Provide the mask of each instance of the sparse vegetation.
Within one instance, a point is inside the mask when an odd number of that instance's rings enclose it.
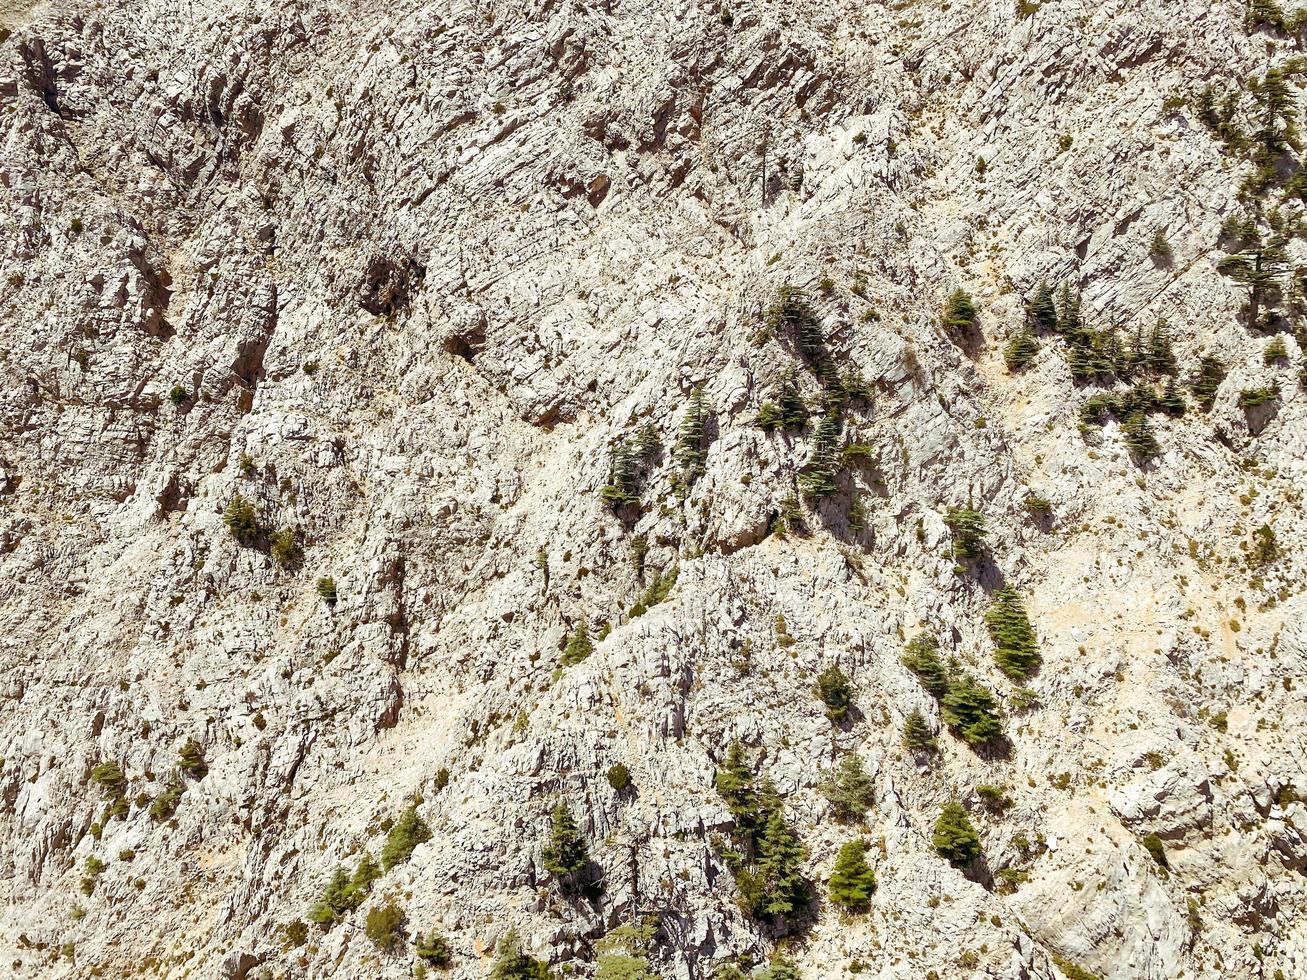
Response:
[[[411,803],[402,812],[389,831],[381,853],[382,868],[386,871],[409,860],[417,846],[430,840],[432,833],[427,823],[418,815],[416,803]]]
[[[814,692],[826,707],[826,715],[832,722],[839,724],[845,720],[852,705],[852,685],[838,665],[832,664],[819,674]]]

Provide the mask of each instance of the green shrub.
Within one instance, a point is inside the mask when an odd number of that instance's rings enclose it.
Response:
[[[393,900],[387,900],[384,904],[370,908],[367,913],[365,921],[365,935],[382,952],[391,952],[404,940],[403,928],[407,918],[404,912]]]
[[[180,801],[186,790],[184,785],[178,777],[174,774],[167,788],[158,795],[149,808],[149,816],[156,822],[161,822],[171,819],[175,814]]]
[[[1274,530],[1268,524],[1264,524],[1253,531],[1253,547],[1248,559],[1249,564],[1255,568],[1264,567],[1276,561],[1280,555],[1280,551]]]
[[[430,827],[417,813],[416,802],[404,809],[389,831],[381,853],[382,868],[386,871],[409,860],[417,846],[430,840],[432,836]]]
[[[721,849],[722,856],[734,875],[740,905],[751,916],[791,926],[801,919],[810,905],[811,894],[801,869],[807,854],[795,831],[784,815],[781,800],[773,784],[768,780],[760,787],[754,786],[754,775],[739,743],[730,746],[725,762],[715,775],[715,784],[733,818],[729,848]]]
[[[359,908],[370,893],[373,883],[382,876],[382,870],[368,852],[364,852],[352,876],[343,866],[337,868],[322,896],[306,917],[308,921],[328,927],[348,913]]]
[[[996,713],[996,702],[992,693],[965,673],[950,680],[948,691],[941,700],[941,716],[944,723],[970,745],[979,745],[1001,738],[1003,734],[1002,725]]]
[[[297,528],[287,526],[273,533],[269,537],[271,558],[281,567],[292,567],[302,558],[299,542],[299,533]]]
[[[637,600],[629,613],[629,618],[636,618],[667,599],[678,578],[679,572],[678,566],[673,566],[656,575],[645,590]]]
[[[1127,448],[1133,456],[1140,460],[1152,459],[1160,453],[1160,448],[1147,415],[1142,411],[1133,411],[1120,424]]]
[[[613,451],[608,484],[600,489],[600,498],[605,504],[615,510],[640,504],[640,462],[637,450],[621,440]]]
[[[985,553],[987,530],[986,521],[982,514],[969,508],[951,508],[945,516],[945,523],[949,528],[953,538],[953,556],[960,561],[971,561],[981,559]]]
[[[867,773],[858,754],[852,753],[843,758],[834,772],[827,777],[821,786],[821,792],[832,804],[836,819],[841,822],[862,821],[871,804],[874,786],[872,779]]]
[[[901,662],[913,673],[917,676],[924,689],[937,699],[941,698],[947,693],[949,680],[947,671],[939,656],[937,640],[933,634],[921,633],[909,642]]]
[[[1067,980],[1102,980],[1099,976],[1085,969],[1072,961],[1055,954],[1052,958],[1054,963]]]
[[[807,499],[815,499],[832,496],[838,491],[837,481],[841,468],[841,454],[840,439],[843,429],[843,421],[841,413],[835,410],[828,410],[823,415],[817,426],[810,455],[799,475],[798,482],[800,490]]]
[[[625,764],[618,762],[607,769],[607,779],[612,789],[619,793],[623,792],[632,784],[629,769]]]
[[[926,718],[919,709],[913,709],[905,720],[902,739],[904,746],[910,750],[932,753],[937,751],[938,746],[934,736],[934,732]]]
[[[127,779],[120,765],[113,761],[106,761],[95,766],[91,771],[91,778],[104,792],[108,798],[121,798],[126,795],[127,787]]]
[[[825,705],[827,718],[837,724],[844,721],[852,704],[852,688],[849,679],[837,665],[831,664],[818,677],[814,693]]]
[[[440,969],[447,969],[452,963],[452,952],[446,938],[434,932],[425,935],[419,934],[416,938],[414,951],[417,958],[427,965]]]
[[[615,927],[596,943],[596,950],[599,954],[596,961],[595,980],[658,980],[657,974],[652,971],[648,959],[649,954],[653,951],[659,921],[655,918],[646,918],[634,923]]]
[[[850,912],[856,913],[866,911],[876,886],[876,878],[873,870],[868,864],[865,857],[867,846],[866,842],[854,840],[843,844],[838,854],[829,884],[829,899],[835,904]]]
[[[322,602],[329,606],[334,607],[338,600],[338,596],[336,584],[333,577],[325,576],[317,579],[315,586],[315,591]]]
[[[568,638],[560,661],[563,666],[572,666],[581,662],[588,658],[593,653],[593,645],[589,635],[588,625],[585,620],[581,620],[576,628]]]
[[[1051,518],[1053,510],[1051,501],[1043,497],[1033,495],[1026,498],[1023,505],[1028,514],[1039,520],[1046,520]]]
[[[1170,263],[1174,258],[1174,252],[1162,229],[1157,227],[1154,231],[1150,244],[1150,256],[1164,263]]]
[[[175,406],[180,406],[189,401],[191,397],[189,391],[183,386],[179,384],[175,384],[170,390],[168,396],[171,403]]]
[[[1269,387],[1254,388],[1241,391],[1238,401],[1239,408],[1247,410],[1278,400],[1280,394],[1277,384]]]
[[[985,809],[994,814],[1000,814],[1011,808],[1014,804],[1005,787],[984,784],[975,786],[975,792]]]
[[[549,841],[542,850],[542,866],[552,874],[560,876],[574,875],[585,867],[589,859],[584,840],[570,811],[565,804],[559,803],[552,809]]]
[[[516,930],[511,930],[499,941],[496,958],[492,966],[487,980],[554,980],[554,976],[545,962],[533,958],[523,952]]]
[[[1263,356],[1264,363],[1268,366],[1288,364],[1288,351],[1283,336],[1276,335],[1265,349]]]
[[[1169,871],[1169,863],[1163,842],[1156,834],[1149,834],[1141,839],[1141,844],[1148,852],[1159,868]]]
[[[261,530],[254,505],[237,493],[231,500],[224,511],[223,522],[240,545],[250,547],[257,543]]]
[[[935,823],[932,835],[932,844],[937,853],[949,860],[955,867],[966,867],[980,855],[980,841],[964,807],[955,800],[945,804]]]
[[[187,741],[180,751],[178,766],[185,774],[197,779],[203,779],[208,770],[202,746],[192,738]]]
[[[995,658],[1000,669],[1010,678],[1017,680],[1025,680],[1038,668],[1040,661],[1036,639],[1019,595],[1014,588],[1006,587],[995,592],[995,601],[985,616],[985,622],[997,648]]]
[[[1057,313],[1052,289],[1046,281],[1041,281],[1029,305],[1029,313],[1037,329],[1044,331],[1055,331],[1057,326]]]

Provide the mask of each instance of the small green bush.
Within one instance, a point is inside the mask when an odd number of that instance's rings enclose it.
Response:
[[[452,963],[453,957],[448,941],[442,936],[433,931],[425,935],[419,934],[416,938],[414,951],[419,960],[428,965],[440,969],[447,969]]]
[[[563,666],[573,666],[587,659],[593,653],[593,644],[589,635],[588,623],[583,619],[578,624],[576,628],[568,638],[560,661]]]
[[[223,522],[240,545],[250,547],[257,543],[261,530],[254,505],[237,493],[231,500],[224,511]]]
[[[187,790],[175,773],[167,788],[158,795],[149,808],[149,816],[156,822],[161,822],[171,819],[175,814],[181,799]]]
[[[949,528],[953,538],[953,556],[960,561],[973,561],[984,557],[986,547],[987,525],[984,517],[981,513],[969,508],[950,508],[945,517],[945,523]]]
[[[814,693],[825,705],[827,718],[837,724],[845,720],[852,705],[852,685],[838,665],[831,664],[818,677]]]
[[[487,980],[553,980],[553,975],[545,962],[533,958],[523,952],[519,937],[515,930],[511,930],[499,941],[496,958],[492,966]]]
[[[971,745],[979,745],[1001,738],[1003,734],[1002,724],[996,713],[997,703],[991,691],[966,674],[950,679],[948,691],[941,700],[941,716],[944,723]]]
[[[333,577],[318,577],[315,587],[316,592],[322,602],[329,606],[335,606],[338,600],[338,596],[336,584]]]
[[[299,532],[297,528],[287,526],[273,533],[269,537],[271,558],[281,567],[292,567],[301,559],[301,551],[299,543]]]
[[[175,406],[181,406],[190,400],[191,396],[189,391],[180,384],[175,384],[169,391],[168,397],[170,402]]]
[[[912,639],[908,644],[901,662],[918,678],[925,690],[937,699],[942,698],[948,691],[948,673],[939,655],[937,640],[933,634],[922,633]]]
[[[208,771],[208,767],[202,746],[193,739],[188,739],[184,746],[180,749],[178,766],[185,774],[197,779],[203,779]]]
[[[392,900],[387,900],[384,904],[370,908],[365,918],[365,935],[382,952],[392,952],[404,939],[403,928],[407,918],[404,911]]]
[[[977,316],[977,312],[971,297],[965,289],[958,288],[950,296],[945,306],[943,314],[943,325],[947,330],[955,335],[961,335],[971,330],[975,323]]]
[[[1271,366],[1287,364],[1289,359],[1287,347],[1283,336],[1276,335],[1264,350],[1263,358],[1265,365]]]
[[[1009,372],[1014,373],[1019,372],[1033,360],[1040,350],[1039,344],[1031,330],[1023,329],[1012,337],[1004,349],[1004,362]]]
[[[631,779],[629,769],[625,764],[618,762],[611,766],[607,771],[607,780],[614,791],[620,793],[626,790],[631,784]]]
[[[1169,871],[1169,863],[1163,841],[1155,834],[1148,834],[1139,841],[1148,852],[1159,868]]]

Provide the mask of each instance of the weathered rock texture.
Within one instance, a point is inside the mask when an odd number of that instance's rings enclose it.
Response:
[[[1296,381],[1304,353],[1287,333],[1288,367],[1263,363],[1266,340],[1243,320],[1243,290],[1217,272],[1219,229],[1246,171],[1196,119],[1189,99],[1204,81],[1231,92],[1295,51],[1290,39],[1245,27],[1243,2],[708,3],[703,0],[485,3],[59,0],[6,7],[0,55],[0,806],[0,972],[17,977],[410,977],[413,946],[383,954],[363,934],[367,909],[393,895],[416,931],[446,935],[456,978],[485,976],[496,939],[515,926],[532,954],[589,976],[597,937],[640,914],[662,916],[653,966],[666,978],[702,978],[729,956],[766,960],[775,938],[743,914],[714,840],[729,818],[711,777],[736,737],[777,785],[810,853],[805,869],[819,894],[841,843],[862,835],[880,882],[869,914],[851,919],[826,906],[788,950],[807,976],[1056,978],[1077,967],[1104,978],[1307,976],[1307,821],[1305,763],[1307,399]],[[1077,411],[1092,390],[1073,383],[1056,336],[1022,374],[1007,372],[1000,352],[1040,279],[1081,289],[1086,317],[1130,331],[1167,319],[1185,378],[1207,352],[1231,365],[1210,412],[1154,418],[1162,454],[1143,466],[1130,459],[1116,422],[1083,434]],[[858,367],[873,393],[846,417],[873,457],[840,478],[861,488],[868,526],[854,532],[838,499],[807,509],[808,534],[774,533],[814,434],[764,434],[753,419],[795,357],[780,337],[761,338],[762,310],[784,283],[807,288],[837,362]],[[899,660],[906,640],[926,627],[1006,705],[1007,752],[975,752],[945,730],[933,762],[900,747],[905,715],[939,710]],[[287,947],[281,925],[304,917],[337,865],[380,850],[385,828],[415,792],[433,835],[343,922]],[[1023,594],[1044,658],[1027,707],[996,668],[983,616],[1000,581]],[[551,806],[563,799],[577,816],[606,884],[600,899],[564,895],[539,863]],[[600,501],[615,440],[647,422],[666,446],[634,511],[617,516]],[[865,828],[838,826],[817,784],[846,752],[859,752],[877,787]],[[934,816],[954,797],[972,809],[985,857],[964,876],[931,849]],[[956,571],[943,515],[970,502],[988,518],[991,562]],[[669,451],[696,386],[709,413],[703,474],[681,477]],[[811,692],[817,672],[835,662],[852,678],[858,713],[838,728]],[[173,818],[150,818],[189,738],[203,746],[208,774],[188,774]],[[943,300],[959,285],[976,297],[979,334],[963,344],[940,328]],[[222,520],[236,494],[253,503],[264,534],[243,547]],[[128,812],[110,817],[93,766],[121,764]],[[1279,378],[1282,394],[1268,418],[1245,418],[1238,393]],[[564,638],[583,620],[600,640],[584,662],[558,671]],[[679,577],[664,603],[627,615],[649,580],[675,566]],[[1245,558],[1258,526],[1273,526],[1281,555],[1255,572]],[[277,564],[267,534],[298,527],[301,559]],[[991,815],[974,789],[1004,785],[1015,805]],[[621,761],[634,788],[617,794],[604,775]],[[1052,502],[1051,522],[1027,515],[1032,493]],[[649,545],[641,581],[630,553],[637,534]],[[1026,873],[1013,891],[994,884],[1001,868]],[[108,863],[84,895],[87,858]],[[1163,841],[1169,874],[1140,842]],[[1175,255],[1149,256],[1158,229]]]

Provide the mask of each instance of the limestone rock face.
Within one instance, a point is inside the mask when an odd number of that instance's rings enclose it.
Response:
[[[559,973],[593,977],[606,933],[636,921],[657,925],[645,955],[653,976],[701,980],[729,961],[753,969],[782,947],[806,977],[1247,978],[1307,976],[1307,596],[1303,186],[1290,126],[1300,94],[1293,24],[1213,2],[815,3],[286,0],[10,0],[0,11],[0,955],[5,975],[32,977],[402,978],[415,975],[419,934],[447,940],[450,977],[483,978],[506,932]],[[729,853],[734,820],[713,779],[733,741],[775,789],[814,903],[789,929],[745,911]],[[971,748],[900,658],[918,633],[933,633],[954,684],[965,673],[992,691],[1007,738]],[[307,921],[336,872],[375,858],[410,804],[431,832],[326,922]],[[1003,586],[1021,596],[1042,661],[1029,678],[1005,676],[985,616]],[[1095,346],[1065,323],[1037,331],[1025,366],[1004,364],[1042,281],[1076,299]],[[847,915],[825,898],[837,853],[860,838],[878,881],[867,910]],[[552,809],[562,802],[574,816],[591,862],[570,883],[545,870]],[[959,869],[934,852],[934,820],[953,799],[970,811],[982,856]],[[855,754],[873,785],[864,821],[840,822],[822,787]],[[955,554],[957,510],[980,512],[988,529],[978,561]],[[832,665],[848,679],[852,706],[833,720],[813,689]],[[807,422],[767,429],[758,421],[792,383]],[[941,312],[957,288],[974,301],[976,320],[949,328]],[[1169,339],[1175,370],[1129,360],[1156,336]],[[902,727],[918,710],[938,752],[905,749]],[[1190,390],[1207,357],[1224,365],[1205,393]],[[593,651],[563,663],[582,623]],[[390,905],[404,916],[391,938],[377,927]],[[1185,412],[1161,410],[1168,379]]]

